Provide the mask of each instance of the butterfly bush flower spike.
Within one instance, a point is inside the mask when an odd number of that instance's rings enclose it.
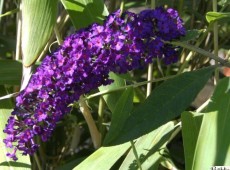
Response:
[[[177,12],[173,9],[156,8],[155,10],[143,10],[140,14],[136,14],[129,12],[125,12],[120,16],[119,10],[109,15],[105,20],[103,25],[93,24],[86,28],[80,30],[66,38],[61,46],[54,52],[46,56],[41,64],[32,76],[28,86],[16,97],[16,106],[9,119],[4,131],[7,135],[4,142],[7,147],[12,148],[12,152],[7,154],[7,156],[17,161],[16,153],[18,150],[24,155],[31,155],[35,153],[39,146],[34,140],[34,136],[39,136],[44,142],[49,139],[58,121],[62,119],[64,115],[71,111],[70,104],[78,100],[81,95],[88,93],[102,85],[112,84],[113,80],[109,79],[109,72],[122,73],[126,73],[131,70],[142,68],[153,61],[153,58],[160,58],[167,64],[177,61],[177,53],[176,48],[163,42],[179,38],[185,35],[185,29],[182,21]]]

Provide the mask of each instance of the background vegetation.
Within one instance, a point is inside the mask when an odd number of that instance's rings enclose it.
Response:
[[[230,138],[228,124],[230,120],[229,70],[228,63],[230,43],[230,0],[151,0],[128,0],[124,1],[112,0],[21,0],[0,0],[0,97],[0,144],[0,169],[74,169],[85,170],[98,169],[102,170],[115,169],[125,170],[144,169],[181,169],[194,170],[208,169],[217,165],[230,165]],[[57,128],[48,142],[42,143],[39,138],[35,140],[41,145],[36,155],[29,156],[19,156],[18,162],[13,162],[4,155],[7,151],[2,141],[5,136],[2,131],[14,106],[14,97],[21,87],[26,86],[29,76],[40,63],[46,54],[57,48],[59,41],[76,30],[86,27],[90,24],[96,22],[102,23],[105,16],[117,9],[128,10],[138,12],[147,8],[154,8],[160,6],[177,9],[184,22],[187,30],[187,35],[178,41],[171,43],[181,47],[179,61],[170,65],[166,65],[156,58],[153,62],[152,70],[148,67],[141,70],[136,70],[124,75],[109,74],[115,81],[112,85],[100,87],[98,90],[84,96],[84,100],[73,104],[72,112],[59,122]],[[82,114],[81,108],[85,109]]]

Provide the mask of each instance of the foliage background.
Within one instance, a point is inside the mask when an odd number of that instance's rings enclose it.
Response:
[[[0,100],[0,140],[0,149],[3,154],[0,157],[0,163],[1,169],[93,169],[152,169],[206,169],[216,165],[230,165],[229,150],[230,139],[227,124],[230,118],[229,113],[229,78],[223,78],[229,75],[228,68],[224,66],[229,56],[230,37],[229,14],[230,0],[162,0],[150,1],[140,0],[136,1],[130,0],[123,1],[109,0],[104,1],[100,0],[24,0],[20,1],[2,0],[0,4],[1,15],[0,24],[0,97],[20,91],[20,86],[25,86],[30,74],[40,63],[46,54],[58,47],[58,41],[78,29],[85,27],[94,22],[101,22],[105,16],[119,8],[137,12],[155,6],[171,7],[178,10],[185,23],[188,35],[173,44],[181,46],[179,62],[166,66],[158,60],[153,60],[153,71],[148,73],[148,68],[133,71],[124,75],[109,75],[116,81],[113,85],[102,87],[85,96],[87,107],[91,113],[93,120],[101,137],[94,131],[92,136],[91,130],[95,130],[80,111],[78,104],[74,104],[73,110],[59,123],[51,139],[46,143],[42,143],[39,139],[35,139],[40,143],[41,147],[35,156],[21,156],[18,162],[13,162],[4,156],[6,150],[2,142],[4,136],[2,132],[14,105],[14,99],[11,95]],[[146,85],[149,74],[153,82],[151,90]],[[99,149],[95,148],[94,139],[100,137],[98,143],[103,145]],[[150,96],[146,100],[146,93],[152,92]],[[217,67],[208,67],[215,64]],[[213,90],[214,94],[210,100]]]

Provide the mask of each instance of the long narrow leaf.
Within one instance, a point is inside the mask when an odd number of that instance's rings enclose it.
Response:
[[[104,144],[108,145],[119,144],[139,137],[155,129],[169,121],[179,115],[189,106],[196,96],[206,83],[212,74],[214,67],[210,67],[192,72],[188,72],[180,75],[172,79],[166,81],[156,88],[153,91],[143,104],[136,108],[130,116],[126,121],[122,129],[116,139]]]
[[[197,144],[195,149],[194,160],[193,158],[192,168],[196,170],[197,169],[210,169],[211,166],[222,165],[230,165],[230,135],[229,137],[230,130],[229,128],[230,116],[229,112],[230,108],[230,78],[225,78],[219,82],[216,88],[210,103],[207,108],[205,113],[197,140]]]
[[[113,165],[130,147],[130,143],[129,142],[121,145],[120,145],[108,147],[102,147],[96,151],[82,162],[81,164],[74,168],[74,170],[88,170],[95,169],[95,168],[99,170],[109,170]]]
[[[46,43],[50,37],[56,20],[57,10],[57,6],[58,0],[23,0],[22,3],[22,46],[23,62],[24,66],[28,67],[34,63],[43,49],[45,47]]]
[[[134,92],[133,88],[128,88],[128,89],[124,91],[122,95],[120,95],[120,97],[116,104],[115,103],[115,108],[113,112],[111,124],[108,134],[106,135],[105,142],[111,140],[119,134],[119,132],[124,124],[126,120],[129,116],[133,108],[133,100]]]
[[[193,162],[197,140],[201,125],[203,117],[203,114],[201,114],[197,115],[197,113],[189,112],[183,112],[182,115],[182,131],[183,141],[185,160],[185,165],[187,170],[192,169],[193,165]]]
[[[161,148],[165,147],[174,129],[174,122],[171,121],[150,133],[145,135],[137,140],[135,144],[136,149],[143,169],[152,169],[150,168],[154,166],[154,167],[159,165],[159,162],[162,156],[161,152]],[[136,169],[133,167],[137,167],[136,160],[132,150],[130,150],[130,151],[123,162],[119,170],[128,169]]]

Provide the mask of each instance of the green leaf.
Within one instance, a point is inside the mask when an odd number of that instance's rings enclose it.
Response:
[[[218,12],[207,12],[206,17],[206,18],[209,23],[212,22],[223,19],[227,19],[230,20],[230,13],[228,12],[229,13],[224,12],[226,13]]]
[[[155,129],[181,114],[191,103],[210,77],[215,68],[216,67],[209,67],[195,71],[184,73],[172,79],[166,81],[156,88],[153,91],[143,104],[136,108],[126,121],[121,131],[119,132],[119,136],[115,139],[109,143],[106,143],[106,145],[111,145],[118,144],[135,139]]]
[[[191,112],[183,112],[182,115],[182,130],[183,142],[185,157],[185,165],[187,170],[192,169],[193,169],[192,166],[194,157],[192,156],[195,154],[195,150],[198,136],[203,117],[203,114],[201,114],[197,115],[197,113]]]
[[[75,28],[79,29],[85,27],[86,27],[95,22],[100,23],[102,23],[103,18],[108,15],[108,11],[102,0],[61,0],[62,3],[65,8],[69,14],[72,22],[75,27]]]
[[[113,112],[111,124],[109,131],[105,138],[105,141],[103,142],[107,143],[109,141],[113,140],[113,138],[120,134],[119,133],[119,132],[123,126],[126,120],[129,116],[133,107],[133,103],[134,89],[132,88],[127,88],[120,97],[115,106],[115,108]]]
[[[0,85],[6,84],[11,85],[20,85],[22,74],[22,63],[14,60],[0,60]]]
[[[220,165],[225,166],[230,165],[230,134],[229,136],[230,130],[229,128],[230,116],[229,112],[230,108],[230,78],[224,78],[223,80],[219,81],[217,86],[211,99],[211,101],[206,110],[204,116],[199,133],[195,150],[194,157],[192,164],[192,169],[208,169],[212,166]]]
[[[153,167],[158,166],[162,156],[163,150],[163,149],[166,145],[172,133],[175,129],[174,122],[171,121],[166,124],[153,131],[152,132],[141,137],[136,141],[135,146],[136,149],[139,157],[139,159],[142,165],[142,169],[151,169]],[[130,151],[123,162],[119,169],[121,170],[126,169],[135,169],[135,167],[137,167],[136,159],[132,150],[130,150]]]
[[[32,65],[37,59],[45,46],[50,37],[56,20],[57,14],[57,6],[58,0],[23,0],[22,3],[22,47],[23,61],[23,65],[27,67]]]
[[[130,142],[115,146],[107,147],[102,147],[100,148],[87,158],[79,165],[78,166],[73,169],[75,170],[88,170],[95,169],[95,168],[99,170],[109,170],[114,164],[130,147]]]
[[[125,80],[120,77],[114,73],[110,73],[109,78],[115,81],[110,85],[104,86],[100,86],[99,89],[101,91],[110,90],[115,89],[120,87],[125,86]],[[104,95],[103,97],[105,101],[112,113],[113,113],[116,108],[116,104],[120,97],[120,95],[123,91],[123,90],[118,92],[107,94],[109,95]]]
[[[0,169],[2,170],[6,170],[13,169],[11,170],[17,169],[21,169],[19,170],[26,169],[31,169],[30,160],[29,156],[23,156],[19,154],[18,155],[18,161],[16,162],[11,161],[7,156],[6,158],[6,154],[8,150],[3,142],[4,137],[5,139],[5,135],[3,132],[4,127],[5,129],[5,125],[7,122],[8,118],[11,114],[12,110],[12,104],[10,100],[8,99],[6,100],[1,100],[0,103],[0,154],[1,152],[0,161]],[[5,89],[4,86],[0,86],[0,96],[6,95],[7,94]]]

